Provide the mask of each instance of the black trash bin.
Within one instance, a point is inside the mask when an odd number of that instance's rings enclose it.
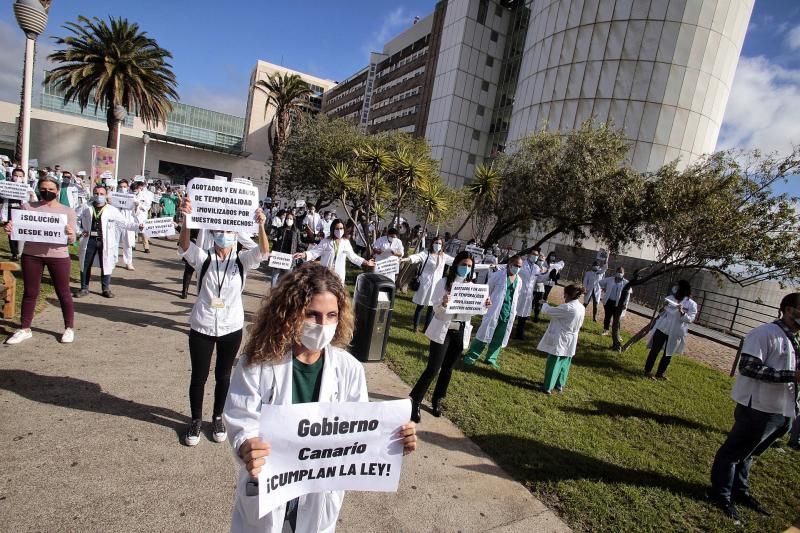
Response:
[[[395,283],[385,276],[374,273],[362,273],[356,278],[354,300],[355,328],[351,351],[352,355],[362,362],[383,360],[386,346],[388,340],[395,293]]]

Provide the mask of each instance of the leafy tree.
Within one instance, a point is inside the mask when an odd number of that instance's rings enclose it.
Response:
[[[303,111],[308,108],[308,97],[313,93],[307,83],[298,74],[274,73],[265,80],[258,80],[255,84],[255,88],[268,94],[265,109],[265,116],[271,107],[275,108],[273,118],[268,128],[268,141],[272,155],[270,175],[267,196],[275,198],[277,192],[284,152],[289,138],[292,123],[301,120]]]
[[[54,41],[63,47],[49,55],[47,59],[59,64],[46,76],[45,83],[53,83],[55,88],[64,92],[64,104],[76,100],[82,110],[93,104],[96,109],[101,108],[106,110],[108,128],[107,147],[116,148],[119,123],[114,117],[114,107],[121,105],[130,113],[135,113],[147,124],[164,123],[173,107],[171,101],[178,99],[176,79],[168,60],[173,56],[128,19],[110,17],[108,23],[96,17],[89,19],[79,15],[77,23],[69,22],[63,27],[72,34]]]

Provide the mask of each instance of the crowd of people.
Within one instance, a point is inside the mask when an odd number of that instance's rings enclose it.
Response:
[[[412,406],[409,422],[396,430],[408,454],[416,448],[416,423],[421,422],[421,406],[434,379],[431,407],[432,416],[441,417],[452,374],[461,360],[465,372],[480,361],[499,370],[502,351],[511,341],[524,339],[528,318],[550,317],[536,349],[547,357],[541,389],[545,395],[564,392],[588,305],[592,305],[592,318],[595,322],[600,301],[604,307],[603,335],[611,334],[611,350],[621,350],[621,324],[632,297],[622,265],[607,276],[609,257],[600,255],[583,276],[582,284],[566,284],[562,303],[554,305],[547,301],[566,264],[553,250],[546,254],[539,249],[502,258],[498,247],[483,250],[476,242],[461,243],[448,234],[430,236],[401,219],[378,231],[379,221],[360,218],[356,224],[338,217],[334,210],[318,211],[300,202],[294,207],[263,202],[256,211],[257,235],[217,230],[190,230],[182,220],[193,211],[184,187],[146,179],[94,182],[83,172],[72,173],[59,167],[27,172],[7,164],[1,178],[28,184],[28,201],[5,199],[1,214],[10,237],[13,230],[12,210],[27,210],[66,215],[66,244],[9,241],[11,260],[21,261],[24,287],[20,328],[5,342],[14,345],[31,338],[31,325],[44,269],[48,268],[64,318],[63,344],[75,341],[74,298],[88,297],[92,268],[99,268],[102,297],[112,298],[111,277],[120,257],[126,269],[134,271],[134,250],[140,237],[146,254],[151,244],[141,231],[147,218],[172,217],[178,229],[177,252],[184,265],[181,298],[188,298],[195,273],[197,293],[190,315],[189,351],[191,364],[189,396],[191,419],[181,440],[189,447],[201,442],[204,392],[216,350],[211,432],[214,442],[229,441],[243,464],[233,518],[234,530],[269,530],[287,520],[293,530],[306,531],[305,521],[334,526],[341,504],[341,494],[322,493],[288,502],[260,519],[253,511],[249,485],[262,467],[271,446],[258,438],[258,416],[261,403],[287,404],[323,401],[367,401],[365,371],[346,350],[353,336],[354,318],[345,282],[347,261],[361,269],[372,269],[380,262],[396,257],[398,272],[387,276],[401,288],[414,291],[413,331],[422,330],[429,341],[428,363],[409,393]],[[797,333],[800,328],[800,295],[792,293],[783,300],[779,320],[755,329],[745,339],[733,397],[737,403],[734,427],[718,453],[712,469],[711,501],[737,520],[736,503],[767,512],[749,491],[748,476],[752,460],[788,431],[796,414]],[[684,351],[690,326],[699,312],[688,280],[679,280],[665,298],[652,324],[643,376],[664,380],[672,358]],[[242,294],[249,271],[262,267],[272,251],[292,256],[291,269],[271,269],[271,288],[255,320],[252,335],[245,342]],[[476,334],[472,335],[473,314],[447,311],[454,284],[485,283],[489,292]],[[80,263],[80,287],[70,288],[70,250],[75,245]],[[283,376],[291,386],[276,391],[264,389],[264,372]],[[118,192],[133,194],[133,205],[124,210],[109,204],[109,196]],[[795,422],[791,443],[800,448],[800,423]],[[322,373],[326,365],[337,368],[336,373]],[[319,391],[338,390],[330,399]]]

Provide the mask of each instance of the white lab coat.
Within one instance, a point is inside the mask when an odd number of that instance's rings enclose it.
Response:
[[[610,276],[603,279],[598,283],[603,291],[602,302],[605,305],[612,296],[617,302],[617,306],[621,305],[618,299],[628,280],[623,277],[621,281],[617,282],[614,276]],[[623,310],[620,314],[620,318],[624,318],[633,290],[630,289],[623,303]]]
[[[446,288],[447,279],[441,277],[435,284],[431,299],[434,313],[428,326],[425,331],[425,335],[432,341],[441,344],[443,343],[450,325],[451,321],[465,322],[464,333],[462,341],[462,351],[468,348],[472,330],[471,319],[471,315],[459,314],[449,314],[445,312],[446,308],[442,303],[444,296],[447,293]]]
[[[546,303],[543,305],[542,312],[550,316],[550,323],[538,345],[537,350],[560,357],[573,357],[576,351],[578,336],[584,320],[585,307],[576,299],[562,305],[552,306]]]
[[[100,217],[103,237],[102,244],[102,255],[103,261],[102,270],[105,275],[112,275],[117,259],[119,231],[124,230],[138,231],[139,223],[134,220],[128,220],[116,207],[107,204],[104,208]],[[79,229],[79,233],[91,231],[93,213],[92,204],[87,204],[78,214],[77,218]],[[84,262],[89,238],[81,238],[79,245],[79,255],[81,272],[85,267]],[[99,266],[99,262],[96,254],[93,266]]]
[[[135,247],[136,239],[136,231],[133,230],[120,228],[118,241],[121,248],[124,262],[127,265],[131,265],[133,257],[133,248]],[[134,209],[118,209],[128,223],[136,222],[137,229],[140,222],[134,205]]]
[[[373,248],[380,251],[374,257],[375,263],[393,256],[395,251],[400,253],[399,257],[403,256],[405,252],[402,242],[399,238],[395,238],[391,239],[387,236],[383,236],[376,240],[373,246]],[[390,274],[385,276],[395,282],[397,274]]]
[[[516,314],[521,317],[530,317],[533,297],[537,284],[542,285],[542,290],[537,292],[543,292],[543,284],[545,280],[549,279],[549,270],[544,266],[539,266],[535,263],[525,260],[522,268],[519,273],[523,281],[520,288],[520,294],[516,310]]]
[[[491,342],[493,336],[499,320],[500,313],[502,309],[505,295],[508,275],[505,268],[501,268],[496,272],[490,275],[488,280],[490,299],[492,304],[487,314],[483,316],[482,322],[475,337],[482,342],[487,343]],[[508,342],[515,318],[521,286],[524,282],[518,274],[513,284],[514,292],[509,319],[503,341],[502,348],[506,347]]]
[[[604,277],[606,272],[606,267],[600,267],[596,272],[590,269],[584,274],[583,281],[583,285],[586,291],[584,298],[584,305],[588,305],[593,296],[595,300],[599,300],[602,290],[600,283]]]
[[[667,357],[677,354],[683,353],[688,335],[690,323],[694,322],[698,309],[697,304],[690,298],[686,297],[680,303],[686,312],[683,316],[678,310],[678,303],[675,296],[671,295],[666,298],[671,304],[667,303],[664,310],[659,316],[651,333],[651,337],[647,347],[652,347],[652,335],[657,329],[668,336],[665,353]]]
[[[344,284],[346,273],[346,267],[345,260],[348,259],[357,266],[361,266],[365,260],[355,253],[349,240],[342,238],[339,241],[337,254],[335,243],[335,239],[324,239],[317,245],[309,249],[305,253],[305,260],[312,261],[320,257],[320,263],[332,270],[337,274]]]
[[[242,355],[232,376],[224,412],[224,416],[228,431],[228,438],[237,461],[241,466],[232,514],[231,529],[232,533],[280,533],[283,529],[286,504],[277,507],[260,519],[258,517],[258,496],[246,496],[245,487],[249,477],[238,454],[238,449],[247,439],[259,436],[259,423],[261,407],[265,404],[280,405],[292,405],[292,356],[289,350],[280,362],[273,364],[246,365],[247,357]],[[362,365],[345,350],[329,346],[325,351],[319,398],[319,402],[369,402],[364,370]],[[330,491],[299,496],[296,533],[334,532],[345,491]],[[287,428],[276,428],[277,433]]]
[[[453,261],[453,257],[444,253],[434,253],[432,254],[427,251],[423,251],[419,253],[411,255],[408,258],[412,264],[419,263],[423,263],[423,267],[419,277],[420,283],[420,287],[416,292],[412,300],[414,304],[427,306],[432,305],[433,288],[436,282],[442,278],[444,269],[446,265],[452,265]]]

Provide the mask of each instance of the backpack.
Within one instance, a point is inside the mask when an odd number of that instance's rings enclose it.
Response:
[[[202,287],[202,283],[210,265],[213,250],[209,250],[206,258],[203,263],[199,274],[198,283],[198,287]],[[238,267],[241,280],[241,290],[243,293],[245,282],[245,272],[243,266],[241,262],[238,254],[237,253],[236,262],[236,266]]]

